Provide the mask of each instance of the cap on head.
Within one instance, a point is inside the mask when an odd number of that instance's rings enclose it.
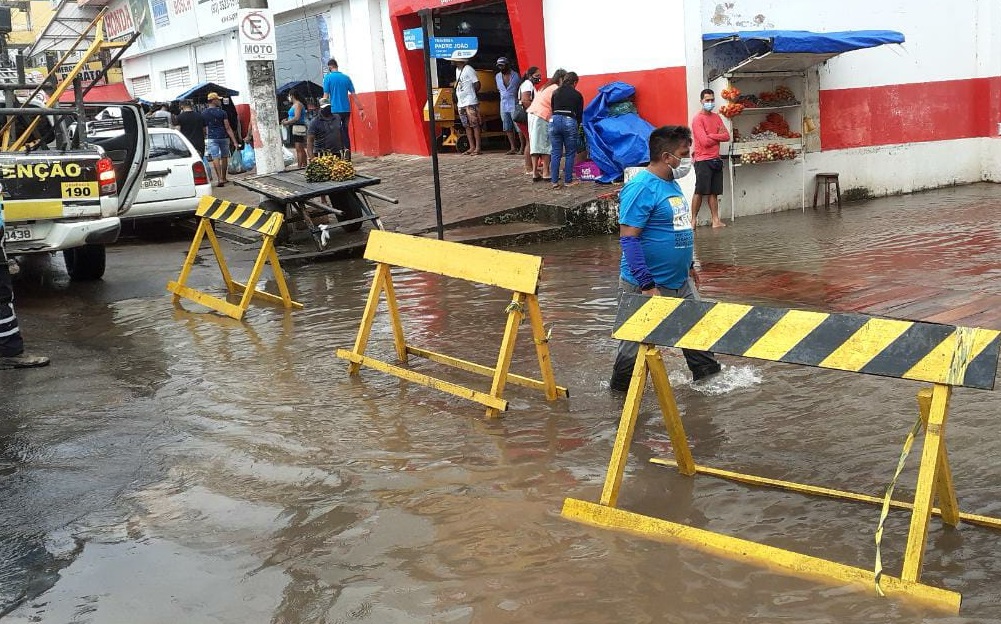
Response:
[[[329,108],[331,105],[329,98],[322,98],[318,101],[319,107],[320,109]]]
[[[210,92],[207,97],[207,101],[221,101],[221,98],[218,93],[214,92]]]
[[[496,62],[497,66],[505,66],[509,65],[509,60],[505,57],[499,57]]]

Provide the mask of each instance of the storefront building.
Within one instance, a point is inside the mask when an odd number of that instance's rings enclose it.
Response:
[[[735,184],[737,215],[800,207],[803,195],[812,195],[813,174],[823,171],[840,172],[842,189],[857,188],[878,195],[984,180],[1001,181],[1001,7],[993,0],[963,0],[944,10],[930,0],[846,0],[840,3],[792,3],[781,0],[623,0],[618,4],[580,2],[576,0],[352,0],[330,1],[271,0],[279,35],[278,81],[307,80],[321,83],[327,56],[334,55],[354,81],[366,109],[366,119],[352,118],[353,139],[360,152],[373,155],[393,153],[426,154],[428,139],[423,117],[424,73],[421,53],[404,49],[403,30],[420,26],[419,10],[431,8],[436,36],[479,36],[480,50],[472,65],[491,70],[498,55],[512,58],[520,72],[534,64],[549,72],[561,66],[581,75],[580,89],[589,100],[600,85],[617,80],[635,85],[638,113],[653,124],[686,123],[696,111],[698,93],[709,80],[703,53],[705,33],[774,29],[819,31],[890,30],[902,32],[906,43],[846,53],[808,70],[801,93],[803,117],[810,117],[813,130],[805,136],[804,171],[780,163],[741,168]],[[246,76],[238,53],[235,29],[236,0],[129,0],[110,7],[135,13],[151,12],[142,39],[123,64],[126,82],[133,94],[209,80],[246,93]],[[436,82],[447,83],[451,69],[440,60]]]

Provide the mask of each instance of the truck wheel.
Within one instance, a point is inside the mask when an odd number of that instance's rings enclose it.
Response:
[[[104,245],[86,245],[82,247],[64,250],[63,255],[67,271],[71,279],[77,281],[91,281],[101,279],[105,273],[106,263],[106,250]]]

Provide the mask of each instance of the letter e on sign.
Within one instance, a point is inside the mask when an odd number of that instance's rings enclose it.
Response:
[[[277,59],[277,48],[275,28],[273,14],[269,9],[239,9],[238,14],[238,31],[240,48],[244,61],[273,61]]]

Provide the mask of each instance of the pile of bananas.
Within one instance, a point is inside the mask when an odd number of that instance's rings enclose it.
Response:
[[[307,166],[305,170],[306,182],[342,181],[347,180],[355,176],[355,171],[352,163],[337,156],[332,154],[315,157]]]

